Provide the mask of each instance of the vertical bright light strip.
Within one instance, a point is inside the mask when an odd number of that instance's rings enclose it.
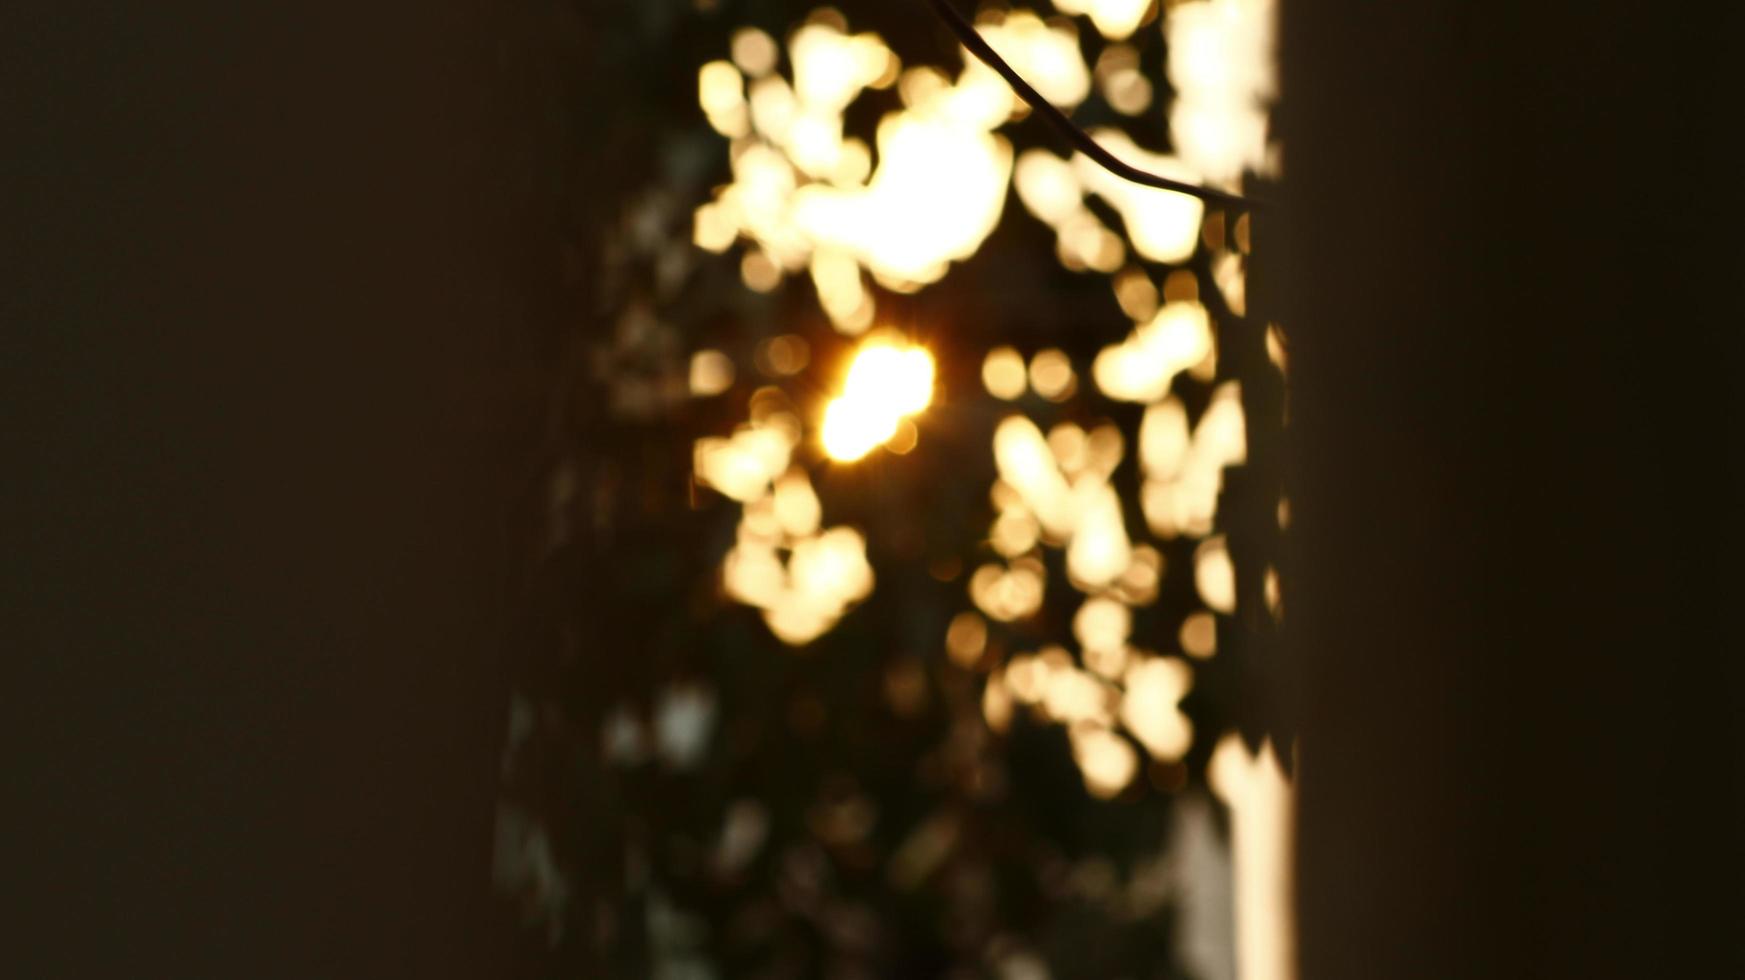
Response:
[[[1259,753],[1251,757],[1238,736],[1231,734],[1222,739],[1212,755],[1208,774],[1213,790],[1232,812],[1237,980],[1296,980],[1296,942],[1292,875],[1295,796],[1270,742],[1263,745]]]

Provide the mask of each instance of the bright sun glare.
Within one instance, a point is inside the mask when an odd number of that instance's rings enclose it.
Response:
[[[860,345],[845,377],[842,393],[828,404],[824,415],[821,437],[826,454],[836,462],[857,461],[896,435],[901,419],[921,412],[932,402],[935,370],[933,357],[924,347],[903,345],[877,338]]]

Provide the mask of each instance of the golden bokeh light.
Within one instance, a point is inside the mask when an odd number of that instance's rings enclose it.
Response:
[[[928,407],[933,398],[935,367],[932,355],[924,348],[876,338],[862,344],[852,358],[839,396],[828,402],[820,435],[828,457],[843,463],[858,460],[898,434],[904,421]],[[902,452],[914,448],[912,438]]]
[[[1087,649],[1083,651],[1082,658],[1087,668],[1096,675],[1107,680],[1117,680],[1122,677],[1133,651],[1124,645],[1104,648]]]
[[[1162,290],[1162,296],[1166,302],[1198,302],[1200,298],[1199,278],[1192,269],[1173,269],[1165,278]]]
[[[1012,655],[1005,665],[1000,676],[1002,684],[1017,701],[1027,705],[1033,705],[1039,702],[1042,696],[1045,669],[1041,662],[1031,654],[1020,654]]]
[[[1138,770],[1138,755],[1128,742],[1106,727],[1090,724],[1074,725],[1069,731],[1072,750],[1088,791],[1094,796],[1105,799],[1113,798],[1130,785]]]
[[[1055,0],[1055,7],[1063,13],[1078,15],[1088,15],[1100,33],[1108,40],[1119,41],[1131,36],[1143,22],[1154,0]]]
[[[1049,439],[1031,421],[1016,414],[1002,421],[995,431],[994,451],[1001,478],[994,495],[1003,517],[996,521],[994,543],[999,550],[1024,542],[1015,533],[1020,526],[1005,516],[1018,508],[1009,498],[1014,494],[1026,513],[1035,517],[1046,541],[1066,546],[1066,567],[1072,583],[1082,590],[1095,590],[1113,586],[1132,569],[1135,553],[1125,527],[1120,499],[1108,480],[1121,456],[1119,434],[1103,426],[1089,436],[1075,425],[1057,426]]]
[[[1192,725],[1179,708],[1179,703],[1191,687],[1192,671],[1184,661],[1173,657],[1146,657],[1128,666],[1120,712],[1122,724],[1146,749],[1153,758],[1173,763],[1185,755],[1192,743]]]
[[[1006,683],[1003,670],[998,669],[990,676],[983,690],[982,709],[984,719],[990,730],[997,732],[1005,732],[1009,727],[1013,712],[1013,697]]]
[[[1014,112],[1014,98],[1001,79],[975,61],[954,80],[933,69],[902,74],[899,60],[876,34],[849,34],[840,15],[816,18],[795,32],[787,46],[792,83],[772,71],[780,55],[762,32],[741,32],[734,42],[734,62],[712,62],[699,73],[699,101],[716,128],[732,138],[733,181],[697,212],[695,237],[699,245],[718,252],[743,235],[770,255],[770,265],[789,273],[809,267],[822,304],[836,328],[851,335],[867,329],[876,311],[860,277],[863,268],[889,289],[906,292],[942,278],[950,263],[972,255],[1000,219],[1011,168],[1011,146],[992,132]],[[991,32],[1011,56],[1038,70],[1040,82],[1074,105],[1090,83],[1070,28],[1048,27],[1031,15],[1014,15]],[[899,80],[906,109],[886,114],[876,129],[876,151],[843,132],[843,112],[866,90]],[[746,276],[748,284],[770,289],[768,267],[758,266]],[[747,97],[742,69],[754,78]]]
[[[1201,599],[1208,607],[1216,612],[1227,614],[1234,612],[1236,601],[1235,571],[1224,538],[1220,536],[1208,539],[1200,544],[1195,553],[1195,584]]]
[[[1014,184],[1021,202],[1030,213],[1043,222],[1055,228],[1082,209],[1083,191],[1069,162],[1041,149],[1026,150],[1018,159],[1014,171]]]
[[[1210,320],[1207,310],[1196,302],[1172,302],[1166,304],[1150,319],[1142,323],[1121,343],[1104,348],[1093,361],[1092,375],[1101,391],[1112,399],[1149,404],[1166,397],[1177,375],[1204,361],[1214,348]]]
[[[1149,321],[1156,313],[1159,303],[1159,294],[1156,286],[1144,270],[1138,267],[1129,267],[1116,276],[1113,283],[1117,301],[1126,315],[1135,322]]]
[[[1132,559],[1131,544],[1124,526],[1119,498],[1112,486],[1098,481],[1082,480],[1073,488],[1078,514],[1066,557],[1068,573],[1073,582],[1081,588],[1100,588],[1108,585],[1127,570]]]
[[[1199,659],[1208,659],[1216,654],[1216,622],[1213,614],[1203,611],[1199,611],[1190,614],[1184,619],[1179,632],[1179,643],[1184,653]]]
[[[771,338],[759,344],[755,357],[758,369],[770,377],[786,377],[796,375],[804,371],[810,361],[810,345],[801,336],[786,334]]]
[[[975,612],[965,611],[956,615],[949,624],[946,636],[946,650],[952,661],[964,669],[973,669],[979,664],[987,647],[988,628],[985,620]]]
[[[886,450],[896,455],[906,455],[914,450],[919,444],[919,429],[910,418],[902,418],[898,420],[895,432],[883,445]]]
[[[1010,565],[988,564],[979,567],[971,576],[969,590],[972,601],[987,617],[1000,622],[1012,622],[1028,618],[1040,610],[1045,593],[1046,574],[1040,562],[1026,558],[1013,561]]]
[[[1046,648],[1040,655],[1041,663],[1048,665],[1040,704],[1044,714],[1052,720],[1064,724],[1090,722],[1105,726],[1113,723],[1114,711],[1121,698],[1120,692],[1111,684],[1071,664],[1070,657],[1061,647]],[[1062,666],[1050,665],[1051,658],[1065,660]]]
[[[794,444],[787,433],[776,427],[754,424],[740,427],[731,438],[711,437],[697,440],[694,453],[694,471],[700,481],[732,499],[747,504],[763,496],[775,478],[787,469]]]
[[[1183,535],[1198,537],[1211,533],[1225,469],[1246,460],[1246,426],[1238,383],[1227,382],[1217,388],[1191,437],[1186,435],[1186,413],[1173,397],[1149,409],[1141,429],[1141,457],[1145,478],[1140,500],[1150,529],[1160,537],[1171,538]]]
[[[1123,602],[1134,607],[1149,605],[1157,600],[1166,565],[1163,556],[1156,548],[1148,544],[1142,544],[1133,548],[1133,559],[1128,568],[1114,585],[1113,594]]]
[[[822,307],[838,331],[851,336],[861,334],[871,325],[875,309],[872,297],[864,285],[860,266],[851,254],[835,248],[819,248],[813,254],[810,266],[810,273]]]
[[[1083,651],[1118,649],[1125,646],[1132,628],[1132,612],[1120,602],[1105,597],[1092,597],[1082,604],[1073,621],[1074,634]]]
[[[1072,500],[1071,488],[1055,461],[1045,438],[1033,422],[1021,415],[1014,415],[1003,420],[996,428],[994,438],[995,459],[1003,485],[1009,488],[1038,519],[1047,535],[1056,542],[1068,540],[1077,522],[1077,513]]]
[[[979,19],[978,27],[986,41],[1049,102],[1063,109],[1075,107],[1089,95],[1091,84],[1090,73],[1080,53],[1078,32],[1068,23],[1047,23],[1030,11],[1016,10],[1001,16],[997,10],[988,10],[988,16]],[[977,76],[987,76],[994,82],[1001,82],[984,64],[971,60],[970,66]],[[1007,91],[1007,114],[1015,108],[1015,97]]]
[[[1051,401],[1063,401],[1072,394],[1076,386],[1076,376],[1068,357],[1059,349],[1049,348],[1038,352],[1032,359],[1029,371],[1031,387],[1042,397]]]
[[[741,278],[746,286],[756,292],[767,293],[779,287],[782,281],[782,270],[771,258],[768,254],[760,250],[746,251],[741,263]]]
[[[1046,438],[1051,452],[1057,464],[1066,475],[1073,476],[1085,469],[1088,457],[1088,436],[1081,427],[1072,423],[1062,423],[1049,431]]]
[[[1131,183],[1107,171],[1082,154],[1076,154],[1071,165],[1086,191],[1097,194],[1120,214],[1135,253],[1154,262],[1176,264],[1187,260],[1196,250],[1205,207],[1199,198]],[[1099,144],[1129,164],[1186,182],[1198,183],[1201,175],[1175,157],[1146,151],[1120,130],[1100,129],[1092,134]]]
[[[1125,439],[1118,426],[1106,423],[1097,426],[1088,433],[1085,444],[1084,464],[1078,472],[1087,472],[1107,481],[1120,465],[1125,453]]]
[[[1103,84],[1102,91],[1106,100],[1119,113],[1130,116],[1137,116],[1143,113],[1151,106],[1154,95],[1154,89],[1149,79],[1135,69],[1123,69],[1111,74]]]
[[[827,405],[821,429],[821,438],[825,452],[831,459],[841,462],[852,462],[862,458],[896,434],[898,417],[876,402],[851,400],[845,397],[833,400]]]
[[[734,139],[746,136],[750,128],[750,120],[745,95],[745,82],[739,71],[732,63],[725,61],[713,61],[699,68],[698,89],[699,103],[710,123],[721,135]]]
[[[1183,160],[1214,182],[1234,183],[1246,168],[1269,174],[1273,155],[1268,143],[1268,108],[1277,95],[1274,43],[1277,0],[1193,0],[1169,5],[1165,21],[1168,81],[1177,94],[1169,119],[1173,141]]]
[[[774,71],[780,52],[774,39],[764,31],[754,28],[743,28],[733,33],[731,44],[732,60],[739,69],[752,78],[760,78]]]
[[[935,370],[933,358],[925,349],[917,346],[901,346],[881,340],[862,345],[852,361],[845,383],[844,397],[866,401],[883,400],[891,413],[901,416],[915,415],[929,406],[933,395]]]
[[[688,387],[692,397],[709,397],[721,394],[731,388],[735,377],[735,370],[732,360],[720,351],[705,349],[693,354],[690,361],[688,380]]]
[[[1017,350],[1008,346],[1000,346],[989,351],[982,365],[982,379],[987,391],[996,398],[1009,401],[1019,399],[1026,390],[1028,377],[1024,360]]]
[[[1028,509],[1020,506],[1000,511],[989,533],[989,541],[995,551],[1007,558],[1015,558],[1030,552],[1039,544],[1041,531],[1040,524]]]
[[[866,558],[864,538],[852,528],[841,527],[791,541],[785,564],[775,541],[749,532],[742,526],[740,538],[723,563],[723,585],[729,597],[762,610],[766,624],[777,638],[792,646],[804,646],[830,630],[852,605],[866,599],[874,587],[873,571]]]
[[[802,469],[791,470],[776,482],[771,499],[774,515],[784,533],[792,538],[807,538],[819,530],[822,514],[821,502]]]
[[[715,204],[704,204],[697,209],[694,215],[693,241],[699,248],[718,254],[727,251],[735,241],[738,231],[732,220],[723,207]]]
[[[1186,410],[1181,401],[1173,396],[1149,407],[1142,420],[1139,439],[1141,464],[1147,477],[1156,480],[1171,480],[1180,473],[1185,463],[1191,444],[1191,435]]]

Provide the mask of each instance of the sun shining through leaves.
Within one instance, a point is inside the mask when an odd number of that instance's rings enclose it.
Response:
[[[854,462],[898,435],[902,421],[925,410],[933,398],[935,367],[932,356],[926,349],[880,338],[864,342],[853,356],[839,395],[827,404],[820,434],[826,455],[839,462]]]
[[[831,324],[841,333],[863,336],[815,421],[816,445],[835,464],[854,464],[881,447],[903,454],[917,443],[913,416],[930,406],[937,367],[930,352],[872,327],[880,288],[905,294],[926,287],[973,254],[1001,218],[1008,182],[1025,210],[1055,232],[1057,261],[1071,271],[1107,275],[1132,327],[1085,365],[1050,347],[1027,356],[1006,345],[988,351],[979,371],[989,395],[1017,406],[1028,396],[1068,407],[1086,398],[1080,373],[1100,397],[1145,407],[1132,441],[1140,491],[1131,509],[1115,486],[1128,441],[1115,426],[1058,425],[1045,433],[1024,410],[1004,417],[993,433],[996,514],[987,541],[1000,560],[979,564],[967,582],[973,605],[995,623],[1021,625],[1040,612],[1048,595],[1047,551],[1060,551],[1067,585],[1088,597],[1078,617],[1084,676],[1149,708],[1097,713],[1082,683],[1071,716],[1074,746],[1090,788],[1112,791],[1132,769],[1104,735],[1123,727],[1153,756],[1178,759],[1192,736],[1152,717],[1186,689],[1191,668],[1109,640],[1132,605],[1155,601],[1167,565],[1156,547],[1134,537],[1133,512],[1157,540],[1204,539],[1214,531],[1224,469],[1246,459],[1240,389],[1234,380],[1216,386],[1205,409],[1189,412],[1178,390],[1181,378],[1202,385],[1219,377],[1215,324],[1199,290],[1209,286],[1238,314],[1244,307],[1244,261],[1196,198],[1124,182],[1083,157],[1030,148],[1016,157],[998,129],[1025,111],[1000,78],[968,56],[955,74],[930,66],[905,66],[877,34],[851,32],[840,13],[817,14],[787,39],[785,78],[781,44],[760,30],[735,33],[729,56],[699,69],[698,102],[713,128],[729,139],[733,181],[695,211],[695,244],[718,253],[744,241],[743,276],[759,292],[804,275]],[[1169,6],[1161,21],[1173,47],[1169,76],[1182,94],[1171,110],[1178,156],[1145,149],[1119,128],[1092,134],[1124,160],[1189,181],[1232,182],[1243,168],[1263,168],[1270,158],[1254,113],[1271,99],[1269,0],[1195,0]],[[773,632],[791,644],[815,639],[870,588],[870,576],[833,574],[841,586],[812,586],[804,576],[865,560],[863,539],[835,538],[830,563],[816,564],[805,532],[761,535],[759,514],[797,492],[795,420],[756,424],[698,444],[697,479],[745,506],[741,532],[725,571],[729,595],[763,610]],[[1059,0],[1059,11],[1083,16],[1109,42],[1091,70],[1073,21],[1044,20],[1028,10],[983,11],[976,29],[1053,104],[1070,110],[1098,92],[1122,114],[1143,111],[1152,96],[1128,40],[1154,12],[1139,0]],[[1206,607],[1228,615],[1234,595],[1221,542],[1213,539],[1187,564]],[[899,107],[883,114],[871,145],[846,132],[845,113],[865,92],[894,89]],[[692,390],[701,396],[729,384],[732,367],[701,353],[692,365]],[[1180,264],[1211,245],[1211,282],[1178,268],[1159,286],[1141,263]],[[1213,648],[1204,626],[1181,627],[1188,655],[1208,658]],[[990,705],[1045,703],[1015,690]]]
[[[606,318],[610,343],[573,359],[589,442],[551,484],[552,545],[577,613],[552,633],[563,690],[533,689],[517,706],[517,772],[583,765],[605,802],[504,826],[529,914],[575,962],[602,976],[895,975],[1085,976],[1173,975],[1240,975],[1194,963],[1174,933],[1199,893],[1178,817],[1195,805],[1219,813],[1207,769],[1215,746],[1247,716],[1252,626],[1284,616],[1289,578],[1250,535],[1256,522],[1283,533],[1289,513],[1260,472],[1276,444],[1289,335],[1267,318],[1252,223],[1226,206],[1127,182],[1062,145],[990,67],[952,45],[926,11],[648,0],[599,12],[652,74],[679,82],[683,119],[670,112],[674,85],[622,93],[633,128],[653,135],[610,186],[578,180],[613,231],[586,245],[589,313]],[[988,44],[1111,153],[1145,170],[1242,194],[1283,160],[1270,138],[1272,0],[1022,0],[1006,6],[958,0]],[[620,638],[606,659],[581,657],[600,622]],[[569,866],[575,854],[623,856],[605,877]]]

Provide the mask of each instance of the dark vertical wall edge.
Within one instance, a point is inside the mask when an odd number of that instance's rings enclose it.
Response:
[[[3,630],[8,829],[8,976],[482,977],[504,972],[507,951],[488,892],[492,811],[507,695],[501,650],[516,549],[505,528],[544,409],[541,348],[557,279],[532,86],[537,19],[519,5],[470,0],[429,4],[11,4],[0,16],[0,106],[5,132],[0,314],[5,469]]]
[[[1283,32],[1292,432],[1290,638],[1301,724],[1301,916],[1305,978],[1740,976],[1739,909],[1741,525],[1741,199],[1728,148],[1737,135],[1739,15],[1666,14],[1636,5],[1361,4],[1288,2]]]

